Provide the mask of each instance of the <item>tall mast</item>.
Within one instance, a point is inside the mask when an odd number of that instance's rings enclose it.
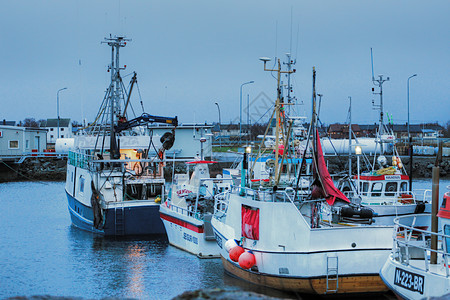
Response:
[[[295,59],[293,60],[291,59],[291,55],[290,53],[286,53],[287,58],[287,62],[282,63],[286,65],[287,65],[287,71],[288,71],[287,75],[286,75],[288,79],[287,90],[288,91],[287,96],[287,103],[290,104],[291,104],[293,99],[295,98],[291,97],[292,88],[290,75],[291,73],[292,65],[294,65],[296,64],[296,60]],[[291,108],[289,104],[288,109],[288,114],[290,117],[290,110]],[[292,72],[295,72],[295,68],[294,71]]]
[[[120,105],[120,101],[123,97],[121,82],[120,71],[126,68],[120,68],[119,59],[119,51],[120,47],[126,47],[126,42],[130,40],[120,36],[116,37],[105,38],[105,41],[101,43],[107,43],[111,48],[111,65],[109,66],[109,70],[111,73],[111,82],[107,101],[110,107],[109,111],[110,115],[109,123],[110,127],[110,148],[111,158],[116,159],[120,158],[120,151],[117,143],[115,130],[115,126],[121,113]]]
[[[379,75],[377,80],[376,78],[375,80],[373,69],[373,58],[372,49],[371,47],[371,51],[372,73],[372,81],[374,85],[379,87],[379,93],[375,92],[375,90],[373,87],[372,90],[373,94],[377,94],[380,95],[380,104],[376,106],[373,99],[372,102],[374,109],[380,109],[379,128],[378,133],[380,136],[380,147],[381,155],[383,152],[383,145],[381,139],[381,135],[384,134],[384,122],[383,101],[383,92],[382,87],[384,82],[389,81],[389,77],[388,77],[384,79],[383,75]]]
[[[275,136],[275,174],[274,178],[276,178],[275,185],[277,185],[279,177],[278,175],[279,169],[279,150],[280,140],[279,142],[280,134],[280,121],[284,116],[282,115],[284,107],[284,102],[281,96],[281,90],[282,88],[280,84],[281,78],[281,74],[287,74],[294,73],[296,70],[281,71],[281,65],[280,60],[277,61],[278,67],[277,69],[266,69],[266,62],[271,59],[265,58],[260,58],[264,63],[264,71],[277,72],[277,98],[275,104],[276,127]],[[283,138],[288,139],[290,137],[284,136]]]

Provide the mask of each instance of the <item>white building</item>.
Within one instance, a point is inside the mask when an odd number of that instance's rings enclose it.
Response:
[[[211,131],[213,125],[201,124],[181,124],[175,130],[175,142],[172,148],[165,153],[167,157],[172,159],[175,154],[175,158],[186,159],[191,159],[196,157],[200,157],[202,146],[203,146],[203,157],[210,159],[212,155],[212,141],[213,135]],[[158,125],[154,126],[148,126],[149,129],[153,131],[153,133],[161,136],[166,132],[171,132],[171,126]]]
[[[56,143],[56,139],[61,138],[69,138],[73,137],[71,119],[67,118],[60,118],[59,121],[59,128],[58,125],[58,120],[59,119],[56,118],[52,119],[48,119],[40,126],[46,128],[48,131],[47,136],[47,140],[49,144],[54,144]],[[58,133],[58,127],[59,129],[59,136]]]
[[[19,157],[25,153],[34,152],[43,152],[47,145],[47,130],[40,128],[23,127],[15,126],[0,125],[0,157],[5,160],[9,158],[13,159]]]

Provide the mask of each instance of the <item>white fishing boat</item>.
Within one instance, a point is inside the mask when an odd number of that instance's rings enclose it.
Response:
[[[164,224],[170,244],[181,249],[196,255],[201,258],[213,258],[219,256],[219,250],[216,243],[211,225],[211,220],[213,212],[214,196],[227,190],[231,189],[232,181],[231,177],[227,179],[220,176],[211,179],[208,164],[218,163],[214,161],[197,160],[195,161],[187,162],[187,165],[194,165],[194,170],[189,178],[189,168],[186,174],[175,174],[174,180],[170,191],[168,197],[160,207],[160,216]]]
[[[300,190],[296,185],[288,186],[279,186],[279,168],[275,167],[274,184],[253,188],[242,185],[216,197],[215,211],[212,221],[224,268],[229,273],[248,282],[272,288],[302,293],[325,294],[337,294],[382,292],[388,290],[379,276],[379,270],[388,256],[392,246],[391,235],[393,226],[369,226],[357,221],[371,218],[370,210],[366,211],[349,205],[349,200],[335,187],[327,170],[320,144],[317,131],[313,129],[317,121],[315,105],[315,71],[313,71],[313,118],[310,131],[313,136],[312,149],[313,179],[310,191]],[[320,219],[320,208],[323,204],[336,207],[336,220],[325,222]],[[282,124],[278,118],[283,118],[279,108],[283,105],[279,92],[275,106],[277,116],[277,124]],[[339,225],[339,218],[348,218],[352,226]],[[265,70],[278,72],[278,92],[280,85],[281,64],[278,60],[278,70]]]
[[[67,172],[65,189],[68,201],[68,207],[73,225],[82,229],[109,236],[165,234],[164,227],[159,217],[160,201],[165,192],[164,166],[165,162],[164,151],[170,148],[174,141],[174,130],[167,132],[162,136],[153,135],[145,128],[146,124],[157,122],[177,126],[177,118],[171,118],[155,116],[144,113],[140,116],[129,120],[127,111],[135,111],[131,108],[130,99],[131,91],[136,81],[136,74],[132,78],[128,92],[124,87],[120,73],[124,68],[119,65],[119,49],[125,46],[128,40],[122,37],[109,37],[104,42],[112,48],[111,64],[108,69],[111,74],[111,82],[107,90],[95,121],[83,130],[84,134],[74,137],[74,150],[68,153]]]
[[[341,180],[338,185],[341,190],[351,199],[363,206],[371,209],[375,212],[374,220],[375,224],[382,225],[392,225],[395,218],[399,216],[431,212],[431,189],[415,189],[411,190],[409,186],[410,183],[409,176],[403,173],[395,167],[391,166],[374,171],[361,173],[360,175],[353,175],[351,179]]]
[[[357,143],[353,146],[357,159],[357,171],[352,173],[351,162],[349,158],[349,173],[347,177],[342,179],[337,185],[353,202],[373,210],[375,214],[373,221],[377,224],[382,225],[392,225],[394,218],[405,215],[431,212],[431,189],[413,189],[412,186],[411,174],[407,174],[397,150],[395,136],[392,130],[384,124],[383,117],[383,108],[382,104],[378,106],[380,110],[380,119],[377,133],[373,161],[366,157],[362,150],[366,146],[364,143],[365,139],[359,139],[352,136],[351,115],[351,102],[350,100],[349,117],[349,137],[347,141],[349,152],[348,154],[351,159],[352,145],[352,138]],[[382,103],[382,85],[384,81],[382,78],[376,80],[373,78],[374,83],[376,82],[380,89],[380,103]],[[392,151],[392,160],[390,165],[384,153],[387,147]],[[409,162],[412,165],[412,156]],[[362,164],[359,163],[362,157]]]
[[[441,227],[439,232],[434,232],[417,228],[416,224],[428,223],[431,216],[430,214],[413,215],[400,217],[395,220],[395,224],[393,236],[394,244],[392,251],[380,272],[381,277],[385,283],[396,295],[400,299],[428,299],[432,298],[447,299],[450,297],[450,270],[449,266],[450,258],[450,192],[445,193],[442,205],[437,215]]]

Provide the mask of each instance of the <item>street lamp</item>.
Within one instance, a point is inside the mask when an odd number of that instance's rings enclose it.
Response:
[[[221,146],[221,121],[220,108],[218,103],[216,102],[215,101],[215,105],[217,105],[219,118],[219,138],[220,148]]]
[[[241,140],[241,136],[242,130],[241,131],[242,115],[242,87],[245,85],[254,83],[254,81],[250,81],[243,83],[240,87],[240,103],[239,122],[239,140]]]
[[[59,92],[63,90],[65,90],[68,88],[66,87],[62,88],[57,91],[57,135],[55,141],[55,145],[56,143],[56,141],[59,137],[60,119],[59,110]]]
[[[412,161],[413,157],[412,140],[410,133],[410,110],[409,91],[409,83],[410,79],[418,75],[416,74],[415,74],[408,77],[407,82],[407,101],[408,119],[407,126],[409,145],[409,154],[410,158],[409,163],[409,187],[411,191],[412,189]]]
[[[360,155],[362,154],[362,150],[361,146],[357,146],[359,145],[355,146],[355,153],[357,157],[357,188],[358,196],[360,193]]]

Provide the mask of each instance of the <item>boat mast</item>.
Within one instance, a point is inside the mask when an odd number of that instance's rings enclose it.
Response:
[[[348,148],[349,170],[349,178],[351,178],[352,174],[352,134],[352,120],[351,115],[352,111],[351,108],[352,100],[350,96],[348,97],[350,102],[349,107],[349,143]]]
[[[275,138],[275,177],[274,175],[275,181],[275,185],[277,185],[280,177],[278,174],[281,170],[279,170],[279,150],[280,140],[279,142],[280,136],[280,120],[285,117],[283,113],[285,104],[281,96],[282,88],[280,84],[281,78],[281,74],[290,74],[295,72],[295,70],[282,71],[281,66],[280,59],[277,60],[278,68],[276,69],[266,69],[266,62],[271,59],[265,58],[260,58],[264,63],[264,71],[277,72],[277,98],[275,104],[276,127]],[[283,139],[284,142],[284,138],[288,139],[290,137],[284,136]]]
[[[120,71],[121,70],[125,69],[125,67],[121,68],[119,64],[119,49],[126,46],[126,42],[130,40],[120,36],[119,37],[109,38],[105,38],[105,41],[102,43],[107,43],[111,48],[111,65],[109,66],[109,70],[111,73],[111,83],[109,97],[108,101],[110,106],[110,118],[109,122],[110,128],[110,153],[112,159],[120,159],[120,151],[117,142],[116,138],[115,125],[117,125],[120,114],[121,116],[120,101],[123,97],[121,82]]]
[[[295,59],[293,60],[291,59],[291,55],[290,53],[286,53],[288,63],[284,62],[282,63],[286,65],[287,65],[287,69],[288,71],[287,75],[286,75],[288,79],[287,90],[288,91],[287,96],[287,103],[290,104],[295,100],[295,97],[291,97],[292,88],[290,75],[291,73],[292,65],[294,65],[296,64],[296,60]],[[291,105],[289,105],[288,108],[288,114],[290,117],[291,109]],[[295,72],[295,69],[292,71]]]
[[[378,133],[380,137],[380,153],[383,154],[383,145],[381,137],[384,133],[384,122],[383,101],[383,94],[382,87],[384,82],[389,81],[389,77],[383,79],[383,75],[379,75],[377,80],[374,76],[373,65],[373,58],[372,49],[371,47],[371,51],[372,73],[372,81],[374,85],[379,87],[379,93],[375,92],[375,90],[373,87],[372,90],[373,94],[377,94],[380,95],[380,103],[379,105],[375,105],[374,100],[372,100],[372,104],[374,108],[375,109],[379,108],[380,112],[379,127]]]

